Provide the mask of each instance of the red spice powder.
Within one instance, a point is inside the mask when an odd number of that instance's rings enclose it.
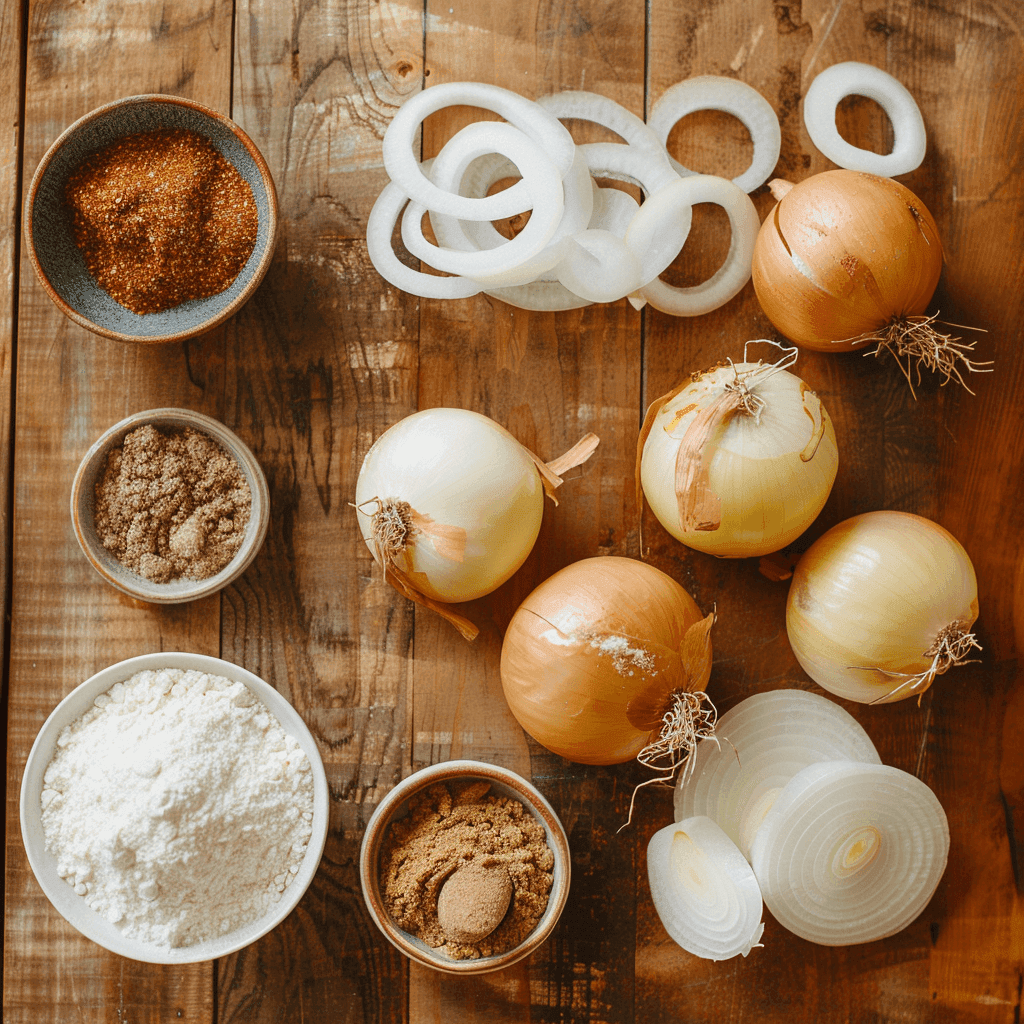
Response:
[[[66,185],[65,200],[71,210],[75,239],[91,275],[112,298],[135,314],[164,311],[188,300],[206,298],[224,291],[235,279],[254,249],[259,221],[251,186],[206,138],[188,129],[161,129],[128,136],[89,156],[72,174]]]

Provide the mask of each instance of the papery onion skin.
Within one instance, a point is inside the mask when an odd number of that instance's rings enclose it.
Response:
[[[905,681],[928,671],[934,657],[928,653],[945,629],[954,626],[966,634],[978,617],[977,581],[971,560],[961,544],[939,524],[918,515],[896,511],[876,511],[853,517],[830,529],[805,552],[795,568],[787,602],[786,623],[790,644],[800,665],[816,683],[838,696],[864,703],[886,703],[920,694],[930,682],[908,686]]]
[[[679,651],[688,629],[705,619],[694,600],[675,580],[649,564],[620,556],[598,556],[570,564],[539,585],[519,606],[506,631],[500,662],[501,680],[510,710],[528,734],[551,751],[581,764],[616,764],[635,758],[657,733],[674,690],[699,691],[707,679],[690,678],[668,655]],[[610,635],[628,639],[634,658],[617,659],[590,644],[588,637]],[[706,670],[710,670],[711,648],[708,640]],[[639,662],[657,663],[653,670],[645,670]]]
[[[944,258],[936,222],[921,200],[899,182],[863,172],[838,170],[819,173],[792,187],[763,221],[753,252],[752,279],[761,306],[778,331],[800,346],[821,351],[849,351],[871,344],[874,334],[898,317],[923,315],[938,283]]]
[[[839,467],[835,430],[825,408],[807,386],[793,374],[781,369],[752,390],[766,402],[757,419],[739,409],[711,435],[703,449],[709,484],[721,502],[721,521],[716,529],[687,528],[682,523],[675,488],[674,466],[684,433],[698,411],[721,396],[726,385],[741,376],[754,374],[759,364],[745,362],[712,368],[687,385],[658,411],[642,450],[640,472],[644,495],[659,521],[673,537],[692,548],[722,557],[756,557],[783,549],[808,529],[826,503]]]
[[[462,528],[468,532],[462,561],[443,555],[428,536],[415,535],[398,558],[399,568],[413,576],[417,589],[431,599],[447,603],[473,600],[498,588],[522,565],[534,545],[543,516],[544,487],[531,455],[514,436],[490,418],[469,410],[444,408],[424,410],[404,418],[381,435],[366,454],[357,480],[355,501],[362,535],[376,559],[370,503],[375,499],[407,501],[416,512],[445,527]]]

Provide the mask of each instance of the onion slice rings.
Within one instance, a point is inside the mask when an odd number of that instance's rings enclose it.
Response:
[[[812,142],[821,153],[841,168],[869,173],[884,177],[892,177],[912,171],[922,164],[926,150],[926,132],[922,115],[911,93],[893,76],[875,66],[851,61],[833,65],[818,74],[811,84],[804,98],[803,115],[805,125]],[[882,107],[892,124],[895,138],[894,147],[889,154],[879,154],[852,145],[841,137],[836,127],[835,113],[840,100],[851,95],[863,96],[873,100]]]
[[[776,166],[781,148],[781,129],[774,109],[756,89],[744,82],[722,76],[707,75],[690,78],[670,87],[653,106],[648,124],[665,147],[672,129],[684,116],[702,110],[718,110],[731,114],[742,122],[750,134],[754,151],[751,164],[746,171],[732,180],[743,191],[749,193],[766,181]],[[672,165],[678,174],[686,176],[696,174],[670,157]]]
[[[483,108],[499,114],[533,140],[554,164],[561,179],[567,175],[574,159],[574,143],[570,134],[557,118],[536,103],[512,91],[484,83],[460,82],[437,85],[412,96],[401,106],[387,129],[382,145],[383,162],[389,177],[411,199],[430,209],[466,220],[496,220],[516,215],[531,207],[527,187],[519,183],[495,195],[477,199],[458,196],[440,189],[424,175],[412,148],[419,126],[427,116],[447,106],[460,104]]]

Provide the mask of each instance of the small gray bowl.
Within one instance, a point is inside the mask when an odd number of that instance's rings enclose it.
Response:
[[[25,209],[26,240],[28,256],[46,292],[59,309],[72,320],[92,332],[116,340],[150,344],[184,340],[210,330],[234,314],[252,295],[270,265],[277,236],[278,214],[276,190],[268,166],[256,146],[237,124],[210,108],[181,97],[157,94],[128,97],[103,106],[77,120],[56,139],[39,163],[28,190]],[[208,298],[188,301],[165,311],[140,315],[118,304],[92,277],[74,240],[70,212],[63,197],[67,179],[86,157],[124,137],[156,129],[189,129],[207,138],[238,171],[251,188],[258,212],[257,238],[253,252],[233,283],[224,291]]]
[[[162,408],[136,413],[116,423],[102,434],[83,457],[73,481],[71,493],[71,515],[76,536],[83,552],[96,570],[112,586],[137,600],[159,604],[186,603],[213,594],[241,575],[253,560],[264,541],[269,523],[269,491],[265,475],[252,452],[239,437],[217,420],[195,411],[177,408]],[[101,475],[109,452],[120,446],[129,432],[146,423],[165,430],[180,430],[190,427],[210,436],[238,462],[248,482],[252,498],[251,512],[242,544],[232,559],[219,573],[202,580],[181,579],[163,583],[151,581],[125,567],[100,541],[94,522],[95,484]]]
[[[515,772],[482,761],[455,760],[429,766],[410,775],[395,786],[380,803],[368,822],[360,849],[359,870],[364,900],[371,917],[389,942],[410,959],[441,972],[462,976],[486,973],[506,968],[528,956],[550,936],[566,904],[570,885],[571,861],[568,838],[553,808],[537,788]],[[476,959],[456,960],[399,927],[386,908],[379,881],[380,853],[391,822],[407,814],[410,799],[425,788],[440,783],[481,781],[487,781],[495,794],[517,800],[544,828],[548,845],[554,855],[553,882],[546,908],[534,929],[519,945],[501,954]]]

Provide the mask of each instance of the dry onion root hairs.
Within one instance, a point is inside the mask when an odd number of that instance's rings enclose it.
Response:
[[[937,323],[965,330],[983,331],[985,329],[939,321],[937,313],[930,315],[906,315],[897,317],[877,331],[840,342],[878,342],[875,349],[865,352],[865,356],[877,356],[888,351],[896,360],[910,387],[912,395],[917,398],[912,373],[916,375],[916,384],[922,383],[921,368],[943,374],[942,386],[954,379],[970,393],[974,394],[961,373],[991,372],[992,361],[978,362],[971,360],[967,354],[973,350],[977,342],[962,342],[959,338],[937,331],[932,325]]]
[[[706,692],[702,688],[695,691],[677,690],[670,695],[671,704],[662,717],[662,726],[657,736],[635,756],[638,762],[659,774],[636,785],[631,796],[627,820],[617,831],[621,831],[631,823],[637,793],[642,787],[658,784],[675,786],[678,780],[687,780],[695,767],[693,753],[700,740],[708,739],[720,745],[715,730],[718,714],[715,706]],[[697,625],[705,642],[717,617],[718,613],[714,610]]]
[[[889,691],[868,704],[888,702],[904,689],[908,690],[907,695],[917,692],[919,705],[925,691],[930,688],[936,677],[957,666],[980,662],[980,659],[970,659],[966,656],[973,650],[983,650],[975,634],[967,631],[965,622],[957,620],[944,628],[923,656],[933,658],[929,667],[921,672],[911,675],[863,666],[853,666],[864,671],[877,671],[887,676],[905,680]]]

